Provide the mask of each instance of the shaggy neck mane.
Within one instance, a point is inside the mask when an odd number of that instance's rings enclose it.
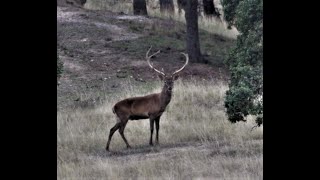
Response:
[[[170,103],[172,95],[172,89],[171,91],[167,90],[166,84],[165,83],[160,94],[161,108],[161,109],[165,109],[168,104]]]

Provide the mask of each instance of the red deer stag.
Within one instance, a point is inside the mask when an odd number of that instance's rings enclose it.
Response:
[[[146,59],[150,67],[159,74],[159,78],[164,81],[164,85],[161,92],[140,97],[134,97],[125,99],[116,103],[113,108],[113,112],[117,117],[117,122],[110,130],[108,141],[106,146],[106,150],[109,151],[109,147],[111,139],[115,131],[119,129],[119,133],[129,149],[131,147],[127,141],[124,135],[124,130],[128,121],[131,120],[150,119],[150,127],[151,133],[149,145],[153,145],[152,139],[153,135],[154,125],[154,121],[156,124],[156,144],[160,143],[159,142],[159,124],[160,118],[170,101],[171,100],[174,81],[178,79],[178,73],[183,70],[188,63],[189,59],[188,54],[182,53],[186,58],[186,62],[182,67],[171,74],[167,74],[153,67],[150,62],[151,57],[155,56],[156,54],[160,53],[160,50],[148,57],[149,52],[152,47],[146,52]]]

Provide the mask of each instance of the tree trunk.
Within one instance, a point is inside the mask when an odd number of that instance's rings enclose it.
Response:
[[[147,13],[146,2],[145,0],[133,0],[133,5],[134,15],[148,15]]]
[[[174,5],[173,0],[159,0],[160,4],[160,12],[162,13],[166,11],[170,13],[174,13]]]
[[[184,9],[185,3],[185,1],[183,0],[177,0],[178,10],[179,15],[181,13],[181,9]]]
[[[81,5],[84,5],[86,2],[86,0],[80,0]]]
[[[197,0],[186,0],[186,5],[184,9],[185,11],[185,16],[187,28],[187,51],[191,62],[205,63],[204,62],[204,60],[201,55],[200,48],[199,38],[198,25],[198,14],[197,10],[198,2]]]
[[[203,0],[203,7],[204,13],[205,15],[209,15],[210,17],[210,15],[214,16],[219,17],[219,13],[217,12],[213,2],[213,0]]]

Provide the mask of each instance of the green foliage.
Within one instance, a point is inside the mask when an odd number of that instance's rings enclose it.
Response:
[[[223,0],[226,19],[230,25],[235,25],[240,33],[237,39],[236,46],[231,51],[226,59],[226,63],[229,68],[231,75],[231,79],[229,85],[229,89],[226,93],[225,108],[226,106],[229,120],[234,123],[240,121],[245,121],[245,117],[249,115],[253,115],[257,116],[256,122],[259,127],[263,121],[263,102],[262,98],[263,92],[263,78],[262,74],[263,54],[263,27],[262,22],[263,18],[262,11],[263,5],[261,0]]]
[[[225,21],[226,20],[229,24],[228,28],[232,28],[230,27],[234,25],[234,20],[236,15],[236,11],[235,11],[238,5],[241,0],[222,0],[221,3],[223,7]]]
[[[57,78],[60,78],[63,71],[63,64],[58,55],[57,58]]]

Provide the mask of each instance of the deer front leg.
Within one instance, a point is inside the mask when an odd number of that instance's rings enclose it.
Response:
[[[111,139],[115,131],[119,129],[120,127],[120,122],[119,122],[115,124],[115,126],[110,129],[110,131],[108,141],[106,146],[106,150],[109,151],[109,147]]]
[[[158,135],[160,126],[159,125],[160,117],[159,117],[155,119],[156,127],[156,144],[159,144],[159,133]]]
[[[124,130],[126,126],[127,122],[128,121],[126,121],[122,123],[119,129],[119,132],[122,138],[127,146],[127,148],[131,148],[131,147],[128,142],[126,138],[125,139]]]
[[[154,118],[150,118],[150,129],[151,133],[150,140],[149,144],[152,146],[153,144],[152,140],[153,136],[154,124]]]

